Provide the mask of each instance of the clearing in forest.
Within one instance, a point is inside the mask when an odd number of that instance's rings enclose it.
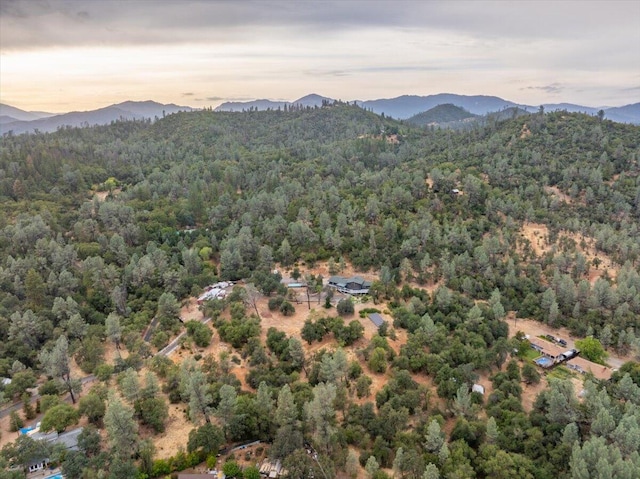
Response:
[[[560,244],[567,241],[575,244],[575,251],[579,252],[584,255],[587,261],[588,271],[588,280],[593,284],[597,279],[606,275],[613,279],[617,276],[618,266],[614,264],[610,257],[604,253],[597,251],[594,239],[576,232],[562,231],[558,234],[558,240],[554,243],[549,243],[549,230],[547,225],[538,223],[529,223],[527,222],[522,225],[521,235],[529,241],[532,250],[536,257],[540,257],[552,251],[556,252],[560,252]]]

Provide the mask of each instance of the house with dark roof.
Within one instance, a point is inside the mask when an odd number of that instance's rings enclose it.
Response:
[[[353,295],[368,294],[370,288],[372,283],[361,277],[357,276],[346,278],[339,276],[331,276],[328,281],[328,285],[338,290],[339,292]]]

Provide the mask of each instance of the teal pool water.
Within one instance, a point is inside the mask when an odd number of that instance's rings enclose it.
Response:
[[[29,427],[20,428],[19,430],[20,434],[25,435],[29,432],[35,429],[37,427],[35,426],[31,426]]]
[[[548,367],[552,365],[553,365],[553,361],[550,359],[546,357],[541,357],[534,360],[535,363],[543,367]]]

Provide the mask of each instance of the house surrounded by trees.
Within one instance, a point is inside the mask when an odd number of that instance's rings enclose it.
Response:
[[[361,277],[357,276],[346,278],[339,276],[331,276],[329,279],[328,285],[343,293],[355,295],[362,294],[368,294],[370,288],[372,284],[371,282],[366,280]]]

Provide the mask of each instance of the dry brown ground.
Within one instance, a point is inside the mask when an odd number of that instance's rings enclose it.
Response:
[[[595,240],[586,236],[582,236],[578,233],[574,233],[566,231],[562,231],[558,237],[558,242],[563,238],[567,238],[573,240],[576,244],[576,250],[580,252],[586,257],[589,266],[588,279],[592,284],[600,277],[607,275],[611,278],[616,278],[619,266],[615,265],[609,257],[605,254],[596,250],[595,245]],[[542,256],[550,251],[555,245],[549,244],[548,239],[549,232],[547,226],[543,224],[533,223],[524,223],[521,232],[524,237],[529,240],[532,249],[536,256]],[[597,258],[602,262],[597,269],[593,264],[593,259]]]
[[[545,192],[551,195],[556,197],[560,200],[569,204],[573,204],[574,202],[573,198],[572,198],[563,192],[556,186],[545,186],[544,188]]]
[[[94,193],[94,197],[98,199],[100,201],[104,201],[109,194],[109,192],[107,191],[98,191]],[[117,196],[121,191],[121,188],[117,188],[112,191],[113,196]]]
[[[14,441],[18,436],[18,432],[9,432],[9,416],[0,419],[0,430],[1,434],[0,439],[0,447],[1,449],[4,445]],[[28,422],[24,422],[26,426],[30,426],[33,421]],[[22,417],[21,411],[19,411]]]
[[[190,432],[195,426],[189,420],[186,413],[186,404],[169,404],[169,417],[166,423],[166,428],[164,433],[154,435],[152,431],[148,429],[141,429],[141,436],[151,438],[156,446],[156,454],[157,458],[167,458],[177,453],[179,449],[185,450],[188,440],[188,436]]]

